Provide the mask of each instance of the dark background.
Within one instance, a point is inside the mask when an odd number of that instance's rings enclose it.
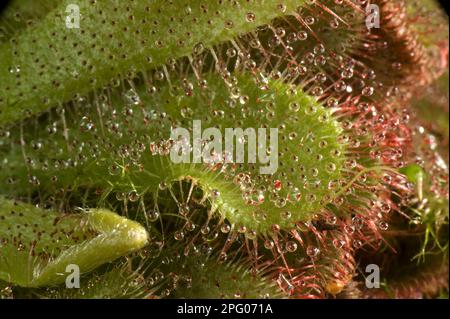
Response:
[[[2,0],[4,1],[0,1],[0,13],[9,2],[8,0]]]
[[[440,3],[443,8],[444,6],[444,8],[447,13],[447,16],[449,12],[448,11],[449,8],[448,7],[449,1],[447,0],[439,0]]]

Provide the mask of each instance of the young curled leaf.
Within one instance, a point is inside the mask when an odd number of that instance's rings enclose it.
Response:
[[[35,287],[56,285],[65,282],[67,274],[66,270],[68,265],[75,265],[80,269],[80,273],[86,273],[104,264],[144,247],[149,239],[147,231],[138,223],[127,219],[105,209],[94,209],[84,213],[63,215],[55,212],[44,210],[28,204],[0,199],[0,279],[24,287]]]

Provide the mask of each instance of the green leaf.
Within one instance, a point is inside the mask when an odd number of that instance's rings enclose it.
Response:
[[[36,287],[60,284],[66,280],[66,267],[71,264],[79,266],[80,273],[89,272],[97,267],[143,247],[148,243],[148,234],[142,226],[105,209],[94,209],[85,213],[64,215],[38,208],[32,205],[1,199],[0,204],[0,279],[24,287]]]
[[[80,95],[86,94],[94,89],[110,85],[114,78],[120,78],[167,63],[168,59],[174,59],[200,51],[266,24],[278,16],[290,14],[299,6],[303,4],[303,0],[285,0],[281,6],[279,1],[272,0],[240,1],[233,5],[229,2],[198,0],[166,1],[135,1],[131,2],[117,1],[113,6],[110,2],[82,0],[76,2],[81,16],[79,28],[66,28],[66,19],[70,12],[66,12],[67,6],[74,3],[70,0],[65,0],[34,26],[25,29],[7,43],[0,44],[0,127],[18,120],[26,114],[35,114]],[[249,21],[248,13],[253,13],[254,17]]]

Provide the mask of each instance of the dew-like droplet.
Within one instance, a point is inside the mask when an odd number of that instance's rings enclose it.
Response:
[[[40,185],[40,181],[39,180],[36,176],[32,175],[31,177],[30,175],[28,180],[31,185],[38,186]]]
[[[234,48],[230,48],[228,49],[227,49],[226,53],[228,57],[231,57],[229,58],[236,56],[236,52],[237,53],[235,49]]]
[[[8,71],[11,73],[20,73],[21,69],[20,65],[15,65],[17,66],[12,66],[8,68]]]
[[[269,250],[272,249],[273,249],[274,245],[274,242],[271,240],[266,240],[264,243],[264,247]]]
[[[192,221],[187,221],[185,225],[185,229],[190,232],[195,230],[196,226],[195,223],[191,222]]]
[[[136,105],[140,104],[141,101],[139,96],[135,90],[133,89],[131,89],[124,93],[124,97],[127,103],[131,104],[132,105]]]
[[[174,239],[178,241],[182,240],[183,238],[184,240],[184,232],[179,230],[177,231],[175,231],[174,234]]]
[[[361,240],[354,240],[353,243],[353,247],[357,249],[361,248],[362,247],[362,243]]]
[[[280,213],[280,217],[284,220],[289,220],[291,218],[292,214],[290,211],[284,211]]]
[[[281,208],[285,207],[287,203],[287,200],[285,198],[281,198],[281,197],[277,199],[276,199],[274,204],[275,204],[276,207]]]
[[[183,203],[179,205],[179,214],[186,217],[186,215],[187,217],[190,211],[190,208],[188,204],[184,203]]]
[[[208,225],[204,225],[200,230],[203,235],[207,235],[210,231],[210,227]]]
[[[256,17],[254,13],[252,12],[248,12],[246,15],[246,21],[249,22],[254,22]]]
[[[237,229],[238,233],[243,234],[247,231],[247,228],[243,225],[241,225],[237,227]]]
[[[320,249],[314,246],[311,246],[311,245],[307,247],[306,252],[306,253],[309,257],[314,258],[318,256],[320,252]]]
[[[219,254],[219,258],[218,258],[220,263],[222,263],[226,261],[228,257],[227,253],[226,252],[222,252]]]
[[[291,102],[289,105],[289,109],[293,112],[298,112],[300,109],[300,104],[296,102]]]
[[[274,190],[279,191],[282,189],[282,182],[279,180],[275,180],[273,185],[274,189]]]
[[[232,29],[234,25],[233,21],[229,20],[225,21],[224,25],[226,29]]]
[[[196,44],[193,49],[193,54],[195,55],[199,55],[203,52],[205,48],[203,43],[201,42],[200,42]]]
[[[367,87],[365,87],[362,91],[362,93],[363,95],[368,97],[373,95],[374,93],[374,88],[369,86]]]
[[[384,214],[388,214],[391,210],[391,205],[387,203],[382,203],[381,205],[381,209]]]
[[[121,171],[121,168],[116,164],[112,164],[109,168],[109,173],[114,176],[114,175],[118,175]]]
[[[299,31],[297,34],[297,38],[302,41],[306,40],[308,37],[308,33],[305,31]]]
[[[356,216],[352,218],[352,223],[356,230],[357,229],[359,230],[362,229],[364,225],[364,220],[360,217]]]
[[[212,189],[214,190],[211,190],[210,195],[212,199],[216,199],[216,198],[220,197],[220,191],[216,189]]]
[[[245,237],[250,240],[256,239],[257,235],[257,232],[254,230],[247,230],[245,233]]]
[[[344,227],[344,231],[348,234],[351,235],[355,232],[355,228],[353,226],[347,225]]]
[[[378,226],[380,229],[380,230],[384,231],[388,230],[389,226],[389,224],[388,223],[384,221],[380,221],[378,225]]]
[[[126,194],[123,192],[116,192],[116,199],[120,201],[122,201],[126,199]]]
[[[182,109],[181,107],[180,113],[183,118],[192,118],[193,114],[193,110],[191,108],[187,107],[183,107]]]
[[[313,16],[309,16],[304,19],[306,23],[306,24],[311,25],[315,23],[315,18]]]
[[[298,247],[296,242],[292,241],[288,241],[286,244],[286,250],[289,252],[294,252],[297,250],[297,246]]]
[[[228,224],[224,223],[221,227],[221,232],[227,234],[225,233],[229,233],[231,229],[231,226]]]
[[[278,3],[280,4],[277,4],[277,9],[281,12],[283,13],[286,12],[287,7],[286,6],[286,5],[282,3]]]
[[[164,77],[164,72],[159,70],[157,71],[155,71],[154,76],[156,80],[161,81],[163,80],[165,76]]]
[[[168,184],[167,183],[163,181],[164,182],[160,182],[158,186],[160,190],[166,190],[168,188]]]
[[[160,213],[159,212],[155,210],[150,210],[152,211],[147,212],[147,216],[149,221],[152,222],[154,222],[158,220],[160,216]]]
[[[344,240],[334,239],[333,241],[333,245],[338,249],[342,248],[345,244],[345,241]]]
[[[130,202],[136,202],[139,198],[139,194],[134,190],[133,190],[128,193],[128,198]]]

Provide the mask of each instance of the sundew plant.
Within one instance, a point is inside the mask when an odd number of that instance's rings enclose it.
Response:
[[[436,1],[423,0],[12,0],[0,14],[0,298],[436,298],[448,296],[449,104],[448,69],[448,17]]]

